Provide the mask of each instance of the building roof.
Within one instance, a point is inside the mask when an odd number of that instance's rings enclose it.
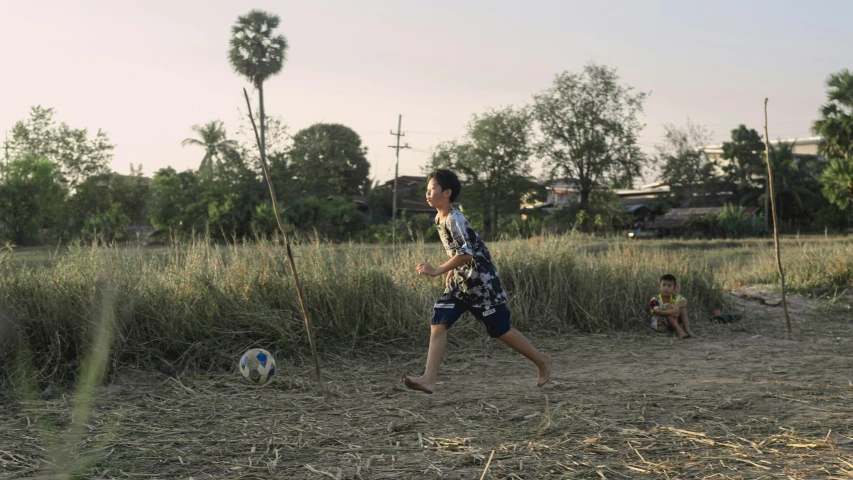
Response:
[[[644,209],[648,210],[648,206],[644,204],[634,204],[632,205],[623,205],[625,206],[625,210],[629,213],[635,213],[639,210]]]
[[[632,196],[626,197],[620,197],[620,203],[624,206],[631,206],[635,205],[646,206],[656,201],[656,198]]]
[[[427,177],[425,176],[398,176],[397,178],[398,182],[398,186],[402,184],[411,184],[426,183]],[[393,186],[394,182],[394,178],[385,182],[384,185],[388,185]]]
[[[404,210],[415,213],[434,213],[436,212],[435,208],[430,206],[425,200],[413,200],[398,197],[397,210]],[[351,196],[350,199],[355,203],[359,205],[366,205],[366,197],[362,196]]]
[[[579,181],[578,179],[572,178],[567,179],[563,178],[557,178],[553,179],[547,179],[536,182],[543,186],[547,188],[551,188],[558,187],[556,188],[576,187]]]
[[[820,145],[825,139],[821,136],[810,136],[808,137],[803,137],[773,140],[769,143],[772,145],[777,146],[781,143],[794,143],[798,146],[815,145]],[[710,145],[698,148],[698,149],[707,153],[723,154],[722,144]]]
[[[670,192],[670,186],[663,183],[664,182],[660,182],[656,184],[642,186],[638,189],[614,189],[614,192],[621,197],[645,197],[654,198],[661,194],[668,193]]]
[[[651,223],[647,228],[652,229],[669,229],[681,227],[692,218],[699,217],[711,214],[719,214],[723,209],[723,207],[704,207],[700,208],[676,208],[671,210]],[[744,208],[745,215],[755,215],[760,209],[756,207]]]

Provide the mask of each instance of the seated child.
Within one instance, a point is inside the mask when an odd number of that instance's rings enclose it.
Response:
[[[681,339],[695,336],[690,329],[689,323],[686,312],[687,299],[675,294],[677,290],[677,284],[676,279],[673,275],[667,274],[661,277],[659,285],[660,294],[651,299],[651,312],[653,316],[651,326],[654,330],[661,331],[665,328],[678,334]]]

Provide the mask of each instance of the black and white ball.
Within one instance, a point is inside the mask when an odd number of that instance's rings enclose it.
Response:
[[[263,349],[255,348],[247,351],[240,360],[240,371],[244,378],[250,383],[254,385],[263,385],[269,382],[275,374],[275,361],[272,355],[267,351]]]

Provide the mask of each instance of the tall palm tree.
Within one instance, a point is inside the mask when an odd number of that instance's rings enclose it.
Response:
[[[776,146],[771,146],[770,153],[770,162],[773,173],[773,189],[779,217],[791,220],[795,207],[802,209],[807,201],[818,195],[817,181],[813,172],[819,171],[816,157],[810,156],[797,158],[794,153],[795,142],[781,142]],[[764,202],[767,191],[755,191],[753,195],[749,195],[743,198],[750,200],[754,196],[758,203]]]
[[[825,138],[821,146],[821,151],[830,161],[821,178],[824,194],[828,200],[842,209],[853,204],[853,72],[845,69],[829,76],[826,82],[828,102],[821,107],[821,119],[814,122],[813,131]]]
[[[824,141],[821,146],[822,152],[827,158],[842,158],[853,162],[853,72],[845,69],[839,72],[831,74],[826,81],[828,102],[821,107],[821,118],[813,123],[813,129],[815,133],[824,137]]]
[[[236,141],[227,139],[226,131],[223,122],[219,120],[215,120],[206,123],[202,126],[198,125],[192,125],[191,130],[197,134],[198,138],[186,138],[180,143],[184,147],[190,145],[203,147],[205,150],[205,155],[202,160],[199,171],[207,172],[211,170],[215,163],[219,163],[230,154],[236,151],[238,144]]]
[[[839,158],[831,159],[829,164],[821,177],[824,195],[830,202],[843,209],[850,205],[853,205],[853,161]]]
[[[263,91],[263,84],[266,79],[279,73],[286,59],[287,41],[283,35],[274,35],[273,30],[280,24],[280,18],[276,15],[259,10],[252,10],[246,15],[240,16],[232,27],[232,36],[230,41],[229,60],[235,72],[247,78],[257,89],[259,93],[260,139],[261,154],[265,159],[265,115]]]

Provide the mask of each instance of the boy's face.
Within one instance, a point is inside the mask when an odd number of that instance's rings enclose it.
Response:
[[[438,208],[450,202],[451,190],[443,190],[441,186],[437,183],[435,179],[430,179],[427,187],[426,198],[428,204],[433,207]]]
[[[660,288],[660,293],[665,296],[674,294],[677,289],[677,285],[672,281],[666,280],[661,281],[659,286]]]

